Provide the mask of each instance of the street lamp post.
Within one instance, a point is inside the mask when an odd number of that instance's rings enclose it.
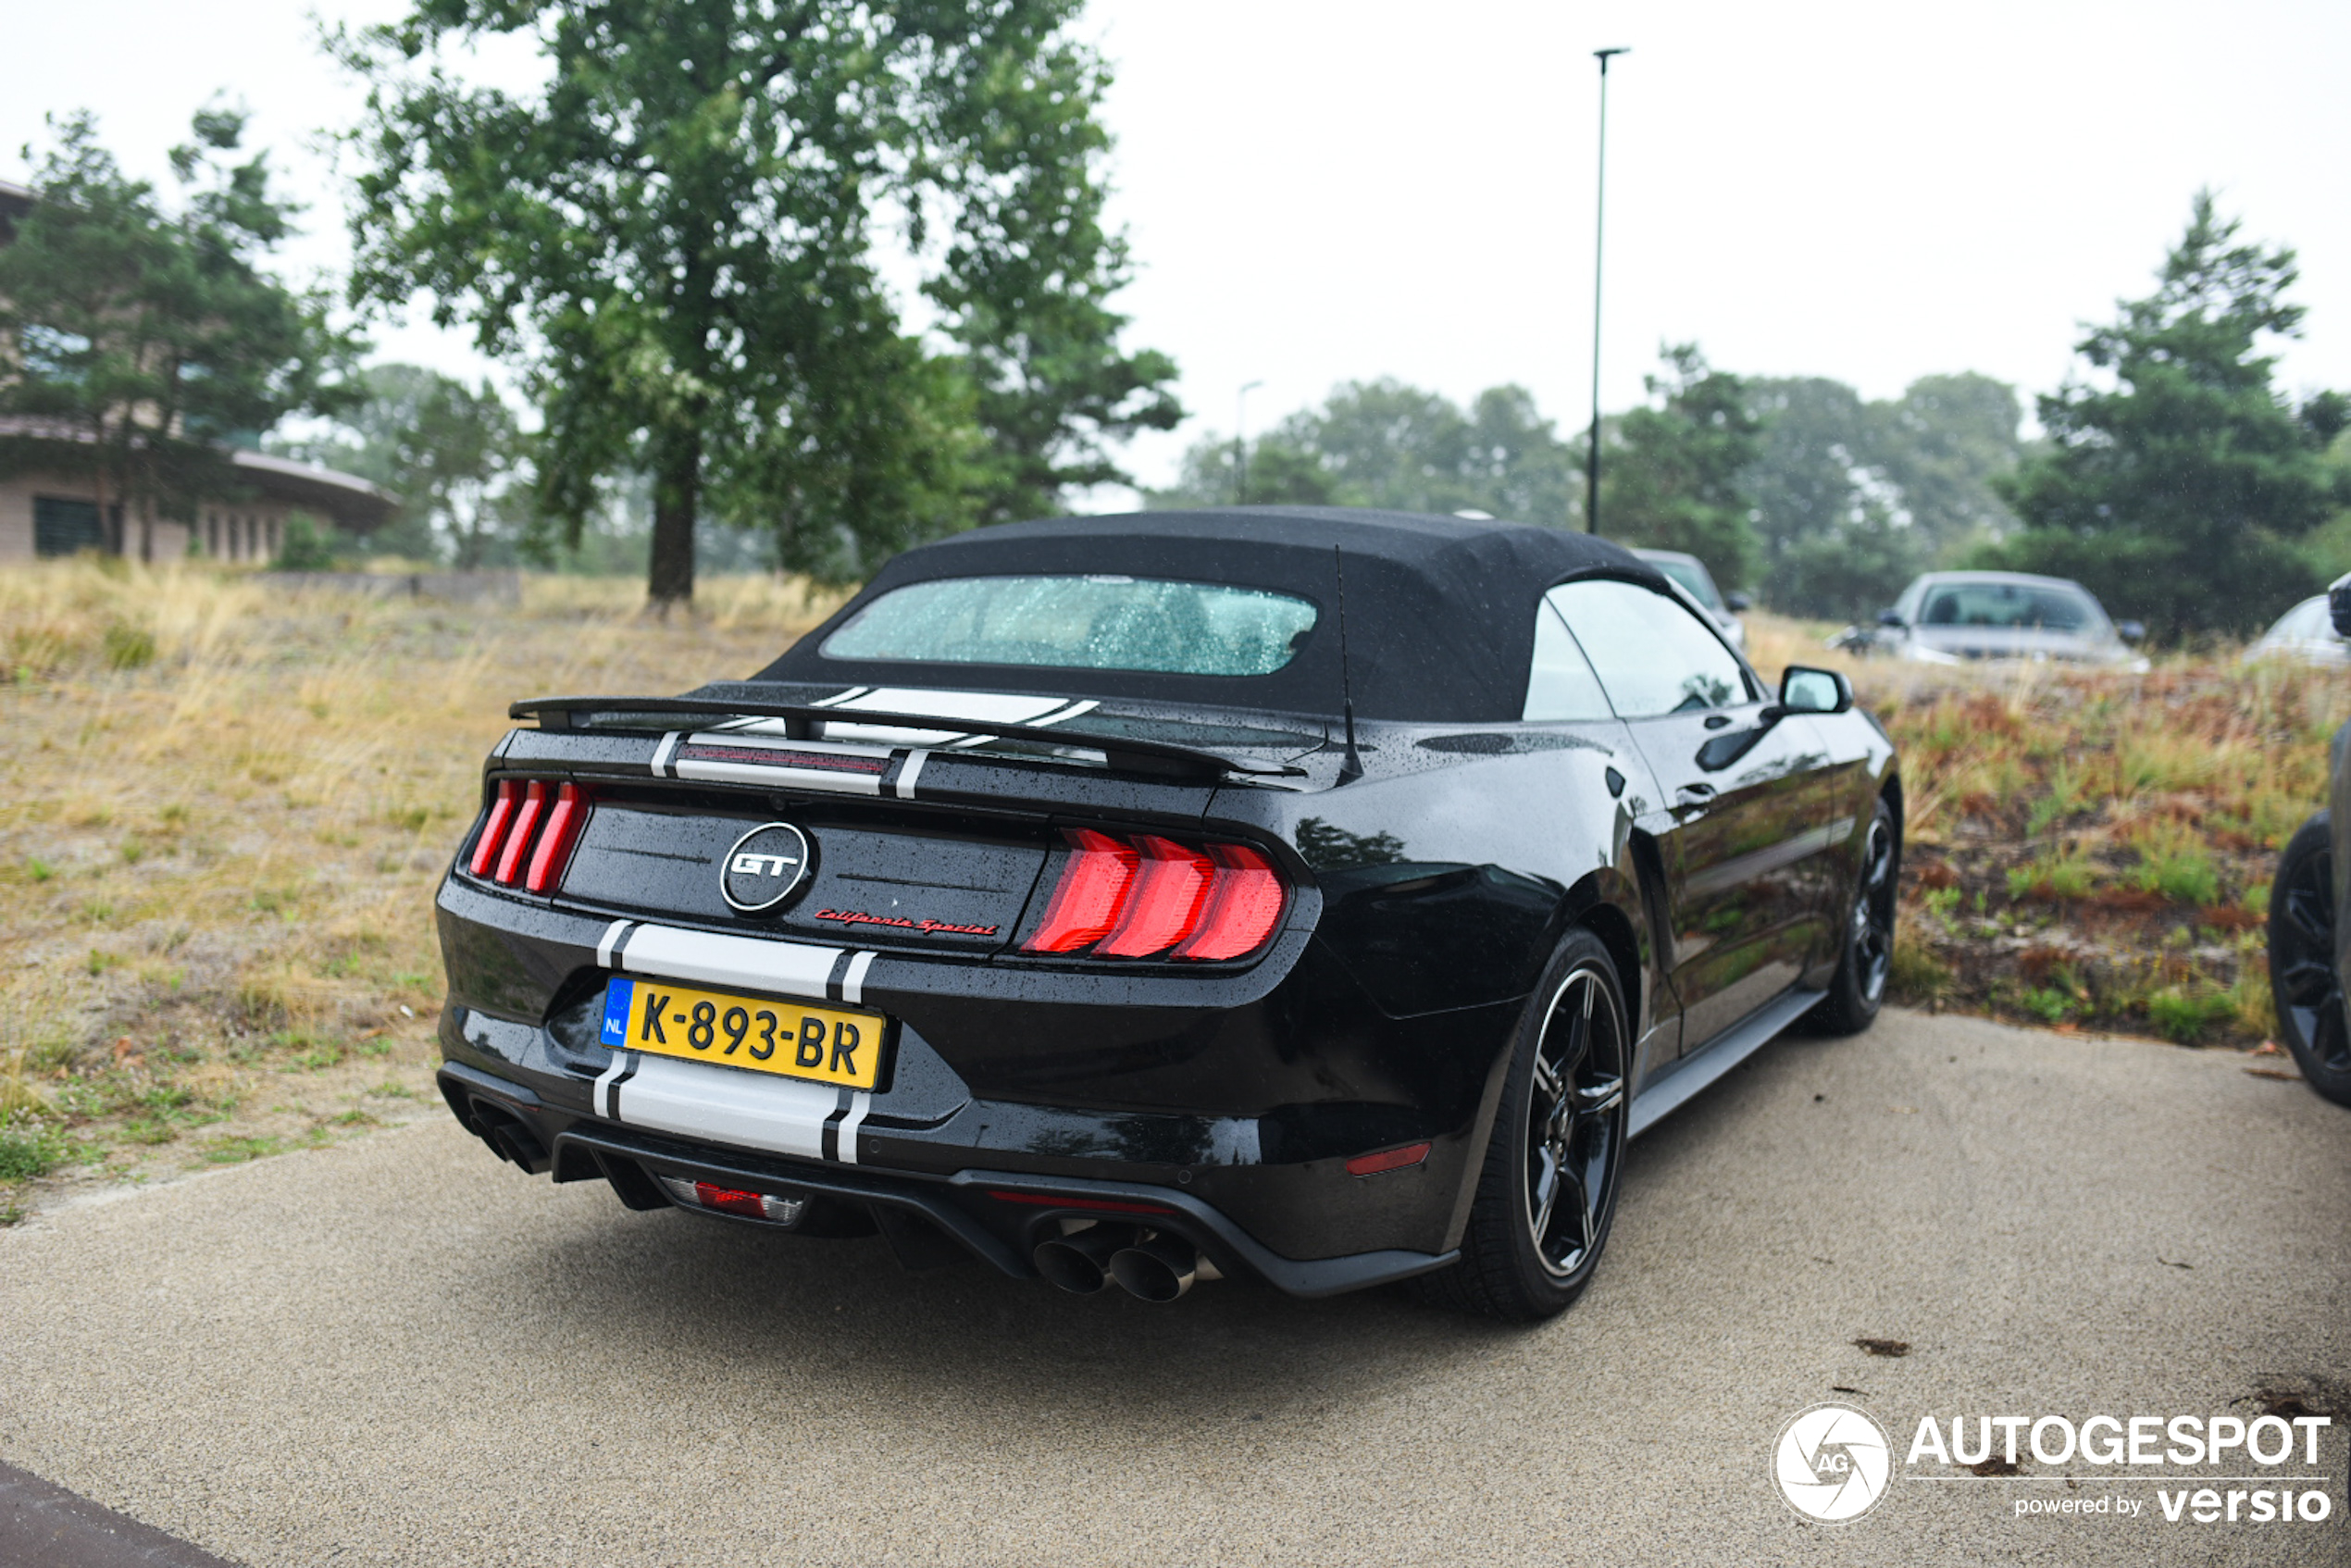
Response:
[[[1628,46],[1594,50],[1599,70],[1598,172],[1596,186],[1594,309],[1592,381],[1592,413],[1586,468],[1586,530],[1596,535],[1599,530],[1599,489],[1601,429],[1600,387],[1601,296],[1602,238],[1604,219],[1608,68],[1611,56],[1631,52]]]
[[[1236,454],[1237,505],[1247,505],[1247,483],[1245,429],[1246,399],[1249,392],[1263,385],[1263,380],[1254,380],[1241,386],[1237,395]]]

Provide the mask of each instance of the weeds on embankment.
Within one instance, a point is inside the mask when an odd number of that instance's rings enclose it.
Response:
[[[2148,674],[2077,670],[2048,665],[1957,670],[1841,659],[1789,622],[1766,623],[1758,658],[1846,667],[1901,751],[1908,835],[1894,994],[1899,1002],[1986,1013],[2016,1022],[2150,1034],[2184,1044],[2258,1045],[2275,1027],[2265,954],[2267,903],[2278,852],[2301,822],[2326,801],[2328,740],[2351,712],[2351,674],[2280,663],[2244,664],[2231,653],[2161,660]]]
[[[75,562],[0,570],[0,704],[11,744],[0,765],[0,1224],[18,1216],[27,1183],[149,1177],[327,1140],[429,1106],[440,983],[431,890],[479,803],[479,770],[514,698],[556,691],[673,691],[758,667],[836,604],[791,582],[725,579],[704,583],[696,615],[656,623],[639,614],[641,590],[628,581],[534,579],[520,608],[478,609],[274,590],[266,579],[216,569]]]

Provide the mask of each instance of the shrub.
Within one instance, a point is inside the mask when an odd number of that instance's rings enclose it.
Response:
[[[67,1151],[62,1132],[52,1125],[19,1119],[0,1126],[0,1182],[14,1183],[36,1178],[48,1173],[65,1159]]]
[[[2215,990],[2199,991],[2187,986],[2172,986],[2155,991],[2146,998],[2146,1010],[2159,1035],[2181,1045],[2196,1045],[2212,1027],[2236,1015],[2239,1003],[2227,993]]]

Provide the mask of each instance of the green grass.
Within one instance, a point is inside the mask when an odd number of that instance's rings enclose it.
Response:
[[[2177,1044],[2197,1045],[2214,1027],[2236,1016],[2239,1002],[2226,992],[2175,986],[2152,992],[2146,1000],[2146,1010],[2158,1033]]]
[[[2077,853],[2044,855],[2022,866],[2010,868],[2006,874],[2010,899],[2032,897],[2073,901],[2088,896],[2096,885],[2096,863]]]
[[[218,1137],[205,1147],[205,1157],[210,1163],[222,1164],[241,1163],[279,1153],[286,1147],[281,1139],[273,1136]]]
[[[42,1177],[65,1161],[68,1151],[62,1130],[49,1124],[19,1120],[0,1127],[0,1182],[19,1182]]]

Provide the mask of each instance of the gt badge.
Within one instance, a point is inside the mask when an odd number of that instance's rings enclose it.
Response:
[[[742,914],[761,914],[777,908],[800,889],[807,874],[813,852],[806,837],[797,826],[777,822],[758,826],[740,838],[722,859],[719,877],[722,895],[728,906]]]

